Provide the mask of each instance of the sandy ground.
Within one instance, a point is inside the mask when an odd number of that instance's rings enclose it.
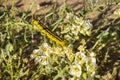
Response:
[[[32,7],[32,11],[38,11],[38,9],[40,14],[44,14],[48,12],[49,12],[50,7],[56,2],[57,2],[57,7],[58,7],[64,3],[64,0],[12,0],[8,0],[7,3],[3,0],[1,0],[0,3],[2,3],[0,6],[5,6],[7,4],[9,6],[11,6],[13,2],[14,1],[15,5],[18,9],[20,12],[24,12],[30,9],[30,7]],[[67,3],[71,5],[72,9],[73,7],[75,11],[76,11],[80,10],[83,6],[83,0],[68,0]]]

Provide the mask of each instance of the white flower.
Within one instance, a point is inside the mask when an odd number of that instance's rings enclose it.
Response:
[[[40,55],[34,58],[36,63],[41,63],[43,65],[47,65],[48,63],[48,56],[44,55]]]
[[[74,24],[73,23],[71,30],[73,34],[77,36],[79,32],[80,28],[79,30],[80,26],[78,26]]]
[[[94,76],[97,68],[96,59],[97,58],[88,58],[88,60],[86,64],[87,70],[87,74],[91,76],[92,78]]]
[[[66,55],[68,59],[68,60],[72,62],[75,56],[75,54],[74,54],[72,49],[72,45],[71,44],[66,47],[64,47],[64,52]]]
[[[87,59],[87,55],[86,57],[85,52],[77,52],[75,55],[75,63],[77,64],[81,64],[81,65],[85,63],[86,63]]]
[[[84,20],[82,25],[80,27],[80,32],[81,34],[90,36],[91,35],[91,31],[93,27],[89,20]]]
[[[80,18],[76,16],[75,19],[75,23],[81,26],[83,23],[83,18],[82,17]]]
[[[96,58],[90,58],[92,63],[95,64],[96,64]]]
[[[67,13],[66,18],[68,19],[72,18],[73,14],[71,13]]]
[[[41,58],[39,60],[42,65],[47,65],[49,61],[48,60],[48,56],[43,55],[39,57]]]
[[[61,47],[52,47],[52,49],[53,53],[59,56],[63,56],[64,55],[63,50]]]
[[[70,72],[69,72],[72,76],[76,77],[80,77],[82,73],[82,70],[80,65],[78,64],[74,65],[73,64],[70,68]]]
[[[35,49],[34,51],[33,49],[33,52],[30,56],[32,59],[37,58],[40,56],[40,50],[39,49]]]
[[[41,51],[39,49],[35,49],[34,51],[33,49],[33,53],[29,56],[33,59],[35,59],[36,62],[40,62],[41,58],[40,59],[41,55]]]
[[[34,58],[36,62],[40,62],[42,65],[46,65],[48,63],[48,59],[50,56],[51,50],[52,52],[50,45],[49,47],[48,43],[44,43],[39,47],[41,48],[33,50],[33,54],[32,52],[31,57],[33,60]]]
[[[51,47],[47,44],[49,43],[43,43],[39,48],[42,53],[48,56],[49,56],[50,51],[51,53]]]

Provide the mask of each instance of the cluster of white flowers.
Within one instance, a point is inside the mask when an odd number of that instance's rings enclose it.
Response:
[[[52,62],[56,61],[57,58],[62,56],[63,58],[65,55],[66,51],[68,51],[68,48],[67,50],[63,49],[59,46],[55,47],[51,47],[48,43],[42,43],[40,47],[38,48],[40,49],[36,49],[32,51],[34,52],[31,54],[31,58],[35,60],[35,62],[39,63],[37,62],[39,62],[43,65],[46,65]]]
[[[84,51],[79,51],[75,53],[73,53],[72,46],[69,45],[69,46],[63,48],[59,47],[52,47],[49,45],[47,44],[49,43],[44,43],[38,48],[40,49],[35,49],[33,52],[33,54],[31,54],[31,58],[35,60],[38,63],[40,63],[45,66],[50,65],[52,65],[52,63],[57,61],[58,57],[62,56],[61,60],[63,57],[64,59],[66,55],[68,59],[72,64],[69,65],[70,70],[69,68],[68,73],[73,76],[72,79],[75,78],[75,79],[79,78],[78,79],[82,77],[84,72],[85,74],[86,72],[86,79],[89,78],[90,78],[94,77],[97,66],[96,63],[95,53],[94,52]]]
[[[53,65],[51,64],[55,62],[58,64],[60,64],[58,60],[58,58],[59,58],[65,62],[69,64],[66,65],[69,66],[67,74],[68,72],[69,76],[69,80],[75,80],[84,79],[82,78],[87,79],[92,80],[92,79],[94,76],[96,72],[95,72],[97,67],[96,62],[95,53],[93,52],[88,51],[90,50],[86,50],[86,48],[85,44],[86,44],[85,40],[83,40],[81,41],[82,45],[80,45],[79,44],[78,51],[73,51],[73,49],[74,45],[70,44],[66,46],[62,47],[58,46],[54,47],[55,46],[51,46],[47,43],[42,43],[40,47],[38,48],[40,49],[35,49],[33,52],[33,54],[31,54],[31,58],[35,60],[38,64],[38,62],[45,66],[49,65]],[[80,33],[85,36],[89,36],[91,35],[92,25],[89,20],[84,20],[81,18],[75,16],[75,20],[72,25],[71,27],[69,24],[67,28],[67,26],[63,28],[64,31],[62,32],[67,32],[66,36],[68,36],[68,34],[73,35],[70,37],[75,38],[79,40],[79,33]],[[66,18],[72,18],[73,15],[70,13],[69,15],[68,13]],[[67,58],[67,59],[64,58],[68,57]],[[68,60],[68,62],[65,61]],[[71,76],[73,77],[70,77]]]
[[[83,77],[83,76],[80,75],[84,75],[82,74],[86,72],[86,76],[85,79],[88,79],[89,77],[89,80],[93,80],[92,79],[94,76],[96,72],[97,67],[96,62],[95,53],[93,52],[83,52],[79,51],[81,52],[76,52],[75,54],[75,58],[73,62],[73,65],[71,65],[70,70],[70,72],[69,72],[75,79]],[[90,56],[85,56],[88,55]]]
[[[78,32],[79,32],[85,36],[87,36],[85,35],[89,36],[91,35],[91,31],[93,27],[91,23],[90,24],[90,20],[83,20],[82,18],[78,18],[77,15],[75,19],[75,24],[74,24],[77,28],[78,26]],[[73,30],[72,30],[73,32],[75,31]],[[72,27],[73,27],[73,26],[72,25]]]
[[[40,62],[41,62],[42,65],[47,65],[48,63],[49,54],[51,50],[50,49],[50,45],[49,47],[48,43],[44,43],[39,47],[41,48],[33,50],[33,54],[31,54],[31,57],[33,60],[34,58],[37,63]]]
[[[74,39],[79,39],[79,33],[85,36],[90,36],[91,35],[91,31],[93,27],[92,24],[91,24],[89,19],[87,20],[85,20],[81,17],[75,16],[74,17],[72,13],[67,13],[67,14],[66,18],[69,19],[71,19],[73,16],[73,21],[75,21],[71,23],[73,24],[70,24],[64,27],[63,32],[66,32],[68,34],[64,36],[66,36],[70,35],[71,37],[71,34]],[[66,40],[68,38],[67,36]]]

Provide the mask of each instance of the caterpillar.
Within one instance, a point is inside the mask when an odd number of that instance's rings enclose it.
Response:
[[[55,44],[58,44],[62,46],[62,47],[66,45],[66,42],[61,38],[53,32],[43,24],[42,23],[37,21],[38,20],[32,19],[32,23],[40,30],[40,32],[47,36],[49,39],[55,42],[57,43]]]

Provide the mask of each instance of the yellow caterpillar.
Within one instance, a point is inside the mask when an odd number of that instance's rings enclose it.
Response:
[[[45,35],[50,39],[58,44],[62,45],[60,46],[65,46],[66,44],[64,40],[52,32],[50,32],[52,31],[43,24],[34,19],[32,19],[32,22],[40,31],[41,32]]]

